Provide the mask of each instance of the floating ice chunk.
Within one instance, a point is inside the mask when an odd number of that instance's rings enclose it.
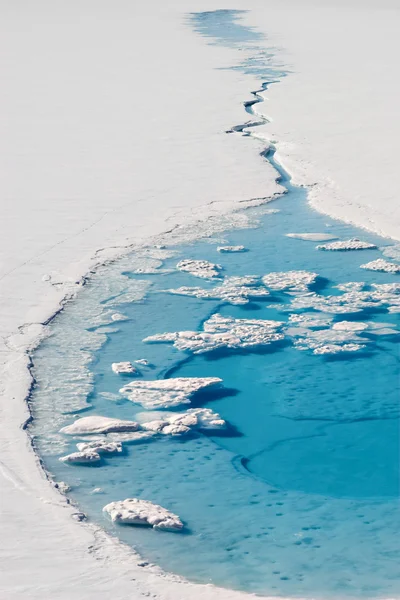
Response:
[[[145,430],[152,431],[156,433],[160,433],[164,427],[168,424],[167,420],[156,419],[156,420],[149,421],[144,423],[142,423],[141,427]]]
[[[134,361],[135,363],[140,365],[144,367],[151,367],[150,362],[146,359],[139,359]]]
[[[360,268],[373,271],[377,271],[389,273],[400,273],[400,265],[387,261],[383,259],[377,259],[377,260],[369,262],[360,266]]]
[[[346,251],[359,250],[376,249],[377,247],[376,245],[371,243],[362,241],[357,238],[353,238],[348,240],[342,241],[333,242],[329,244],[322,245],[318,245],[317,249],[321,250],[334,251]]]
[[[396,295],[400,295],[400,282],[395,283],[373,284],[371,284],[371,287],[375,289],[378,292],[383,294]]]
[[[344,352],[355,352],[365,348],[365,345],[355,344],[346,344],[342,345],[329,344],[320,346],[313,350],[313,354],[319,355],[328,354],[336,354]]]
[[[327,233],[290,233],[285,235],[291,238],[300,239],[306,241],[320,242],[325,241],[336,240],[337,236]]]
[[[95,441],[78,443],[76,445],[79,452],[83,453],[88,451],[92,451],[98,453],[99,455],[106,454],[115,454],[122,453],[122,444],[119,442],[115,442],[104,440],[99,440]]]
[[[333,319],[333,317],[327,315],[305,314],[291,314],[289,317],[289,322],[302,325],[306,328],[312,328],[329,327]]]
[[[202,430],[221,430],[226,429],[227,425],[226,421],[222,419],[220,415],[208,408],[197,408],[193,409],[189,409],[186,413],[196,417],[197,423],[196,428]]]
[[[139,430],[139,431],[127,433],[111,433],[107,435],[107,440],[111,440],[120,443],[136,444],[137,443],[144,443],[148,441],[153,438],[156,434],[156,432],[147,430]]]
[[[191,430],[190,428],[182,424],[178,423],[173,423],[165,426],[162,431],[162,434],[168,435],[177,436],[187,435]]]
[[[119,374],[140,375],[140,373],[137,368],[133,366],[131,362],[127,361],[124,362],[112,363],[112,369],[114,373]]]
[[[130,525],[149,526],[158,529],[172,531],[179,531],[183,529],[183,524],[178,516],[162,507],[149,501],[133,498],[129,498],[123,501],[112,502],[106,505],[103,509],[111,518],[113,522]]]
[[[335,287],[340,290],[346,292],[362,291],[365,287],[365,283],[363,282],[347,282],[345,283],[339,284]]]
[[[72,424],[62,428],[59,432],[70,435],[88,435],[96,433],[99,434],[99,433],[103,434],[117,432],[133,432],[139,430],[139,424],[133,421],[128,421],[100,416],[87,416],[77,420]]]
[[[361,322],[355,321],[357,322],[351,321],[341,321],[333,324],[332,329],[339,331],[360,332],[365,330],[369,327],[368,323]]]
[[[273,290],[282,291],[307,291],[312,284],[314,284],[319,274],[305,271],[288,271],[286,272],[272,272],[261,278],[265,286]]]
[[[104,490],[100,487],[97,487],[93,489],[90,493],[91,494],[104,494]]]
[[[167,430],[167,426],[183,426],[191,430],[200,430],[204,431],[221,430],[226,429],[227,423],[223,420],[219,414],[208,408],[194,408],[182,413],[162,413],[160,418],[160,412],[152,412],[140,413],[136,416],[140,422],[144,419],[148,419],[150,416],[150,421],[141,423],[141,428],[165,434],[173,432],[172,428]]]
[[[93,450],[86,450],[72,453],[68,455],[64,456],[59,459],[62,462],[73,464],[95,464],[101,461],[101,458],[99,454]]]
[[[233,349],[255,347],[269,344],[282,340],[284,335],[278,332],[282,327],[283,323],[278,321],[249,319],[237,319],[223,316],[219,314],[215,314],[203,324],[204,332],[186,331],[155,335],[144,339],[145,342],[174,342],[174,346],[181,350],[189,351],[198,354],[224,348]]]
[[[177,269],[181,271],[187,272],[195,276],[202,278],[211,279],[219,276],[220,272],[222,269],[221,265],[211,263],[211,262],[204,260],[196,260],[186,259],[180,261],[177,265]]]
[[[223,253],[238,253],[245,252],[248,250],[242,245],[238,245],[236,246],[219,246],[217,249],[218,252]]]
[[[269,292],[266,288],[254,286],[253,284],[256,278],[246,276],[242,278],[236,277],[226,278],[222,285],[209,289],[198,287],[191,287],[183,286],[179,288],[167,290],[169,293],[205,299],[218,299],[236,305],[248,304],[249,299],[259,299],[269,297]]]
[[[128,384],[120,389],[120,393],[133,402],[139,404],[149,409],[166,408],[170,408],[178,406],[182,404],[190,404],[191,398],[194,394],[200,390],[220,386],[222,382],[221,378],[213,377],[204,378],[190,377],[181,377],[162,380],[142,381],[135,381]]]

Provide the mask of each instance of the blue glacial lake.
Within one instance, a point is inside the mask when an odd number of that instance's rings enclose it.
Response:
[[[286,193],[272,202],[196,228],[202,239],[190,241],[192,230],[185,228],[96,271],[79,293],[49,325],[50,333],[33,355],[36,384],[29,402],[34,419],[29,429],[45,467],[55,481],[65,481],[70,487],[69,496],[90,519],[138,550],[145,559],[194,581],[264,594],[314,598],[383,598],[400,594],[399,425],[399,347],[400,275],[359,268],[366,263],[399,255],[393,242],[319,214],[307,205],[307,190],[293,186],[274,160],[273,149],[264,157],[276,166]],[[96,415],[144,422],[146,409],[118,392],[132,378],[112,372],[111,363],[147,359],[149,366],[138,365],[140,381],[186,377],[220,377],[224,386],[195,394],[190,403],[172,409],[181,413],[192,407],[210,408],[230,424],[226,430],[203,433],[195,431],[182,437],[161,434],[140,443],[123,443],[123,454],[104,457],[97,466],[60,463],[59,458],[73,452],[84,437],[63,435],[59,430],[82,416]],[[197,354],[174,343],[147,343],[145,337],[168,332],[204,333],[213,314],[232,319],[228,322],[249,326],[248,320],[279,322],[280,340],[224,347]],[[157,503],[179,515],[186,526],[181,534],[111,524],[101,511],[106,503],[135,496]],[[239,14],[232,10],[190,16],[193,27],[214,42],[229,45],[259,42],[259,33],[240,25]],[[358,238],[377,247],[350,251],[322,251],[315,246],[326,243],[290,237],[290,233],[319,233],[340,240]],[[176,268],[182,259],[204,260],[221,265],[219,277],[207,280]],[[304,271],[318,274],[305,285],[282,273]],[[221,288],[234,285],[233,299],[204,298],[204,290],[221,297]],[[260,89],[267,71],[274,73],[267,54],[260,68]],[[246,252],[220,253],[217,247],[244,245]],[[240,292],[230,278],[251,276]],[[260,278],[279,272],[275,278]]]

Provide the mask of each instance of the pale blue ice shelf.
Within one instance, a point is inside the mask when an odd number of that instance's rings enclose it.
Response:
[[[230,245],[245,245],[247,253],[217,254],[218,241],[212,238],[176,247],[177,255],[164,261],[160,273],[144,275],[129,273],[129,259],[108,267],[84,287],[81,294],[51,323],[52,334],[33,355],[37,384],[30,400],[34,419],[30,429],[38,452],[54,480],[67,482],[71,487],[70,496],[91,519],[139,550],[143,557],[189,579],[264,594],[321,598],[390,598],[400,594],[399,429],[399,335],[362,333],[366,348],[357,352],[315,356],[311,350],[299,350],[290,338],[270,346],[195,355],[178,350],[170,344],[144,344],[144,337],[165,331],[202,330],[203,322],[216,312],[238,318],[288,320],[290,314],[319,314],[311,309],[293,310],[289,306],[296,296],[272,291],[270,298],[240,306],[164,293],[166,289],[188,286],[212,287],[216,284],[176,270],[176,264],[181,258],[204,259],[222,264],[224,275],[264,275],[272,271],[304,270],[317,272],[320,277],[313,289],[323,298],[343,294],[336,286],[348,282],[365,282],[365,291],[371,291],[373,284],[400,282],[400,275],[361,270],[359,265],[377,259],[392,242],[321,215],[308,207],[305,190],[293,186],[281,169],[282,182],[287,188],[287,194],[267,206],[280,212],[251,209],[246,214],[259,220],[258,228],[226,231],[223,235]],[[185,376],[217,376],[224,380],[223,392],[198,394],[193,405],[216,409],[232,427],[224,436],[195,435],[177,440],[163,436],[145,444],[126,445],[123,455],[107,458],[98,468],[61,464],[59,457],[75,450],[75,441],[58,433],[59,428],[84,415],[97,414],[131,420],[144,409],[125,399],[111,400],[101,394],[116,394],[128,378],[112,373],[110,363],[147,358],[155,368],[142,370],[143,379]],[[157,502],[181,516],[186,528],[183,535],[110,525],[101,512],[105,503],[133,496]],[[95,326],[88,316],[108,309],[108,300],[119,295],[115,284],[122,271],[134,279],[152,283],[145,298],[136,302],[122,292],[118,310],[130,318],[110,326]],[[315,243],[285,236],[292,232],[325,232],[344,240],[355,237],[375,243],[380,249],[343,252],[317,251]],[[388,312],[389,301],[344,315],[333,315],[334,322],[387,323],[390,330],[398,328],[399,314]],[[80,388],[89,403],[81,415],[73,407]],[[108,342],[96,348],[96,335],[105,329]],[[72,387],[77,371],[88,388]],[[88,368],[94,374],[93,385],[85,380],[85,356]],[[91,493],[100,486],[102,494]]]

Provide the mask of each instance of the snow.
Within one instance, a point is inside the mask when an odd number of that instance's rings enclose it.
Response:
[[[75,452],[60,458],[59,460],[66,463],[75,464],[95,464],[101,461],[101,457],[100,457],[99,453],[93,450],[86,450],[82,451]]]
[[[225,302],[235,305],[240,305],[247,304],[253,298],[265,298],[269,295],[269,291],[264,287],[259,285],[258,278],[254,278],[250,276],[244,277],[229,277],[225,278],[222,284],[213,288],[209,289],[198,287],[181,286],[180,288],[165,290],[172,294],[207,299],[219,299]]]
[[[318,275],[315,273],[304,271],[288,271],[286,272],[273,272],[266,275],[262,278],[264,285],[268,288],[279,291],[307,291],[309,287],[316,281]]]
[[[179,531],[183,529],[183,524],[178,516],[162,507],[149,501],[133,498],[122,501],[118,501],[107,504],[102,510],[108,514],[113,522],[130,525],[145,526],[150,526],[156,529],[168,531]]]
[[[182,377],[168,379],[144,381],[135,381],[131,382],[120,389],[120,393],[133,402],[139,404],[148,409],[155,409],[159,408],[166,409],[176,407],[183,404],[190,404],[192,396],[198,391],[221,386],[222,380],[217,377],[200,378],[202,377]]]
[[[2,507],[0,518],[4,550],[0,557],[0,595],[8,600],[45,600],[136,599],[145,595],[167,600],[188,596],[194,600],[235,600],[246,595],[209,586],[190,585],[151,568],[145,570],[135,567],[138,557],[90,523],[76,523],[71,517],[74,510],[43,476],[22,425],[30,415],[25,401],[31,385],[28,354],[45,330],[44,324],[84,281],[84,276],[104,261],[184,223],[192,224],[192,232],[198,232],[198,219],[220,220],[243,224],[244,218],[230,215],[233,207],[278,193],[274,171],[257,156],[260,147],[252,139],[220,134],[243,119],[242,101],[259,82],[220,67],[230,67],[237,59],[234,51],[206,44],[183,24],[185,12],[233,7],[226,1],[177,0],[166,4],[153,1],[139,5],[118,0],[111,5],[85,0],[78,4],[42,1],[8,4],[0,22],[3,61],[0,68],[4,88],[1,98],[1,156],[3,162],[0,231],[0,383],[0,471]],[[248,9],[246,21],[268,34],[267,44],[279,49],[280,59],[292,69],[289,77],[268,89],[266,109],[274,121],[261,129],[266,139],[276,139],[277,157],[292,174],[294,183],[310,185],[311,203],[331,215],[400,239],[400,214],[395,177],[400,123],[397,117],[399,36],[399,13],[396,0],[318,0],[274,2],[270,0],[238,0],[234,7]],[[391,294],[390,312],[400,311],[393,292],[381,289],[379,294]],[[137,440],[147,432],[108,434]],[[72,398],[71,411],[80,406]]]

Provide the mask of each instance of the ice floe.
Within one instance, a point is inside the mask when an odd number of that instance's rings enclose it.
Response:
[[[217,251],[221,253],[238,253],[245,252],[248,250],[242,245],[238,245],[236,246],[221,246],[217,247]]]
[[[211,431],[224,430],[228,427],[226,421],[217,413],[208,408],[196,408],[190,409],[183,413],[143,413],[136,416],[141,421],[149,418],[152,420],[141,423],[143,429],[166,435],[181,435],[189,433],[191,431]]]
[[[220,386],[222,382],[221,378],[213,377],[204,378],[196,377],[183,377],[181,378],[176,378],[146,381],[133,381],[119,390],[121,394],[133,402],[139,404],[148,409],[155,409],[159,408],[166,409],[178,406],[182,404],[190,404],[192,395],[201,390]]]
[[[186,350],[198,354],[224,348],[231,349],[247,348],[267,345],[282,340],[285,336],[278,331],[282,328],[283,323],[278,321],[250,319],[237,319],[230,317],[225,317],[219,314],[215,314],[203,324],[204,332],[187,331],[159,334],[144,339],[145,342],[173,342],[175,347],[181,350]]]
[[[355,333],[352,329],[336,329],[332,328],[319,330],[309,330],[301,327],[296,330],[295,328],[288,329],[287,333],[294,338],[294,346],[299,350],[312,350],[314,354],[335,354],[341,352],[353,352],[365,348],[364,340],[357,335],[358,329]]]
[[[229,277],[224,280],[222,284],[213,288],[209,289],[198,287],[193,287],[183,286],[179,288],[166,290],[168,292],[174,294],[194,297],[204,299],[208,299],[221,300],[230,304],[239,305],[247,304],[252,299],[260,299],[268,297],[270,293],[266,288],[260,286],[260,282],[258,278],[251,276],[245,276],[243,277]]]
[[[220,265],[211,263],[211,262],[204,260],[197,260],[185,259],[180,261],[177,265],[177,269],[184,272],[187,272],[197,277],[208,279],[211,279],[219,276],[222,269]]]
[[[314,284],[319,274],[316,273],[301,270],[297,271],[277,272],[272,272],[262,277],[262,281],[267,288],[278,291],[307,291],[312,284]]]
[[[140,375],[140,373],[138,369],[132,365],[132,363],[128,361],[123,362],[113,363],[112,364],[112,369],[114,373],[119,374]]]
[[[62,428],[59,432],[70,435],[81,435],[102,434],[120,432],[136,432],[139,428],[139,424],[136,422],[110,418],[101,416],[87,416],[77,420],[72,424]]]
[[[173,513],[162,507],[149,501],[136,498],[129,498],[122,501],[112,502],[103,507],[103,511],[107,513],[113,522],[124,524],[142,526],[150,526],[156,529],[171,531],[179,531],[183,529],[183,524],[179,517]]]
[[[101,457],[98,453],[93,450],[86,450],[84,451],[78,451],[62,457],[59,460],[62,462],[73,464],[95,464],[101,461]]]
[[[377,271],[389,273],[400,273],[400,265],[392,262],[387,261],[383,259],[378,259],[359,266],[360,268],[373,271]]]
[[[336,240],[337,236],[327,233],[289,233],[285,236],[291,238],[304,240],[305,241],[321,242],[325,241]]]
[[[338,241],[323,245],[318,245],[317,249],[321,250],[332,251],[346,251],[359,250],[376,249],[377,247],[376,245],[371,243],[362,241],[357,238],[353,238],[351,239],[342,241]]]
[[[122,446],[121,442],[115,442],[102,439],[86,442],[77,443],[76,445],[79,452],[83,452],[90,451],[96,452],[100,455],[105,454],[117,454],[122,453]]]

